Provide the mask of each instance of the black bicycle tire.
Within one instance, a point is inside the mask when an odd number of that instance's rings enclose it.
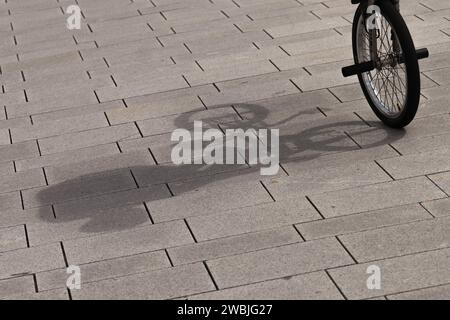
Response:
[[[402,128],[410,124],[414,119],[417,113],[420,100],[421,81],[420,80],[420,71],[414,43],[412,37],[404,20],[400,13],[394,7],[390,1],[380,0],[375,3],[380,9],[381,13],[389,22],[396,33],[403,51],[407,73],[408,86],[405,106],[401,113],[396,117],[388,117],[381,112],[376,106],[369,94],[361,74],[358,75],[359,82],[365,96],[371,108],[380,120],[386,125],[392,128]],[[358,56],[357,39],[358,24],[360,20],[360,16],[366,12],[367,8],[367,3],[360,3],[354,17],[352,33],[353,52],[355,63],[360,63]]]

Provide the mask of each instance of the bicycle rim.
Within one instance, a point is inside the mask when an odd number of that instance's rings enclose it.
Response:
[[[404,55],[396,32],[389,20],[383,15],[378,16],[379,35],[377,39],[377,54],[380,60],[380,66],[372,71],[361,74],[362,81],[375,107],[385,116],[389,118],[397,118],[406,108],[408,93],[408,74],[405,64],[397,63],[398,59]],[[362,62],[371,61],[370,47],[371,41],[369,32],[366,29],[364,15],[360,15],[356,34],[358,62]]]

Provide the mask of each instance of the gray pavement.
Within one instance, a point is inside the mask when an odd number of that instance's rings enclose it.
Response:
[[[450,3],[445,0],[404,0],[401,7],[417,47],[428,47],[432,58],[421,62],[422,100],[417,119],[404,131],[386,129],[373,115],[354,77],[343,79],[339,69],[351,62],[351,21],[355,7],[345,0],[0,0],[0,299],[370,299],[450,299]],[[174,166],[171,162],[171,133],[178,128],[191,129],[196,119],[213,128],[280,128],[280,154],[282,170],[275,176],[261,176],[257,167],[244,165]],[[81,30],[67,30],[65,8],[78,3],[83,13]],[[81,267],[81,290],[66,288],[66,267],[74,265]],[[381,272],[381,290],[367,288],[368,266],[378,266]]]

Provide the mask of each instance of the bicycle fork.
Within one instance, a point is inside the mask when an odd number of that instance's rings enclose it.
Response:
[[[342,73],[344,77],[348,77],[371,71],[375,69],[380,69],[387,63],[394,63],[389,60],[385,61],[381,61],[378,55],[378,45],[380,32],[378,23],[378,27],[370,28],[368,31],[366,21],[367,19],[378,12],[365,12],[366,18],[362,20],[366,26],[366,30],[369,34],[370,56],[371,61],[364,62],[342,68]],[[402,54],[401,56],[401,49],[399,44],[393,31],[392,32],[392,41],[394,52],[396,53],[396,57],[391,57],[391,59],[395,59],[395,63],[401,64],[405,62]],[[425,48],[416,50],[416,55],[418,60],[428,58],[429,56],[429,51]],[[375,4],[377,0],[351,0],[351,4],[359,4],[365,1],[367,2],[367,8],[372,8]],[[400,7],[399,0],[391,0],[396,10],[400,13]]]

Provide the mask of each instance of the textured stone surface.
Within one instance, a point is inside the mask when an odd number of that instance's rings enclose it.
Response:
[[[239,236],[231,237],[209,241],[191,245],[169,249],[168,252],[174,265],[185,264],[200,261],[210,260],[222,257],[239,254],[245,252],[255,251],[302,241],[297,232],[291,227],[246,234]]]
[[[64,266],[63,254],[59,243],[55,243],[49,245],[37,247],[20,249],[3,253],[0,257],[0,278],[2,279],[25,274],[31,274],[36,272],[49,270]]]
[[[112,278],[151,271],[170,267],[170,263],[165,252],[163,251],[158,251],[154,252],[146,253],[136,255],[123,257],[86,264],[81,265],[80,269],[82,273],[82,281],[84,284]],[[37,284],[40,291],[45,291],[58,288],[65,288],[68,275],[67,274],[66,269],[58,269],[36,274]]]
[[[204,300],[265,300],[269,295],[271,299],[280,300],[339,300],[343,298],[337,289],[324,272],[312,273],[275,280],[228,289],[221,290],[214,292],[197,295],[188,298],[196,301],[197,299]]]
[[[440,285],[448,283],[450,275],[448,266],[449,260],[449,249],[444,249],[433,251],[389,259],[379,260],[357,265],[334,269],[329,271],[331,276],[348,299],[362,299],[387,295],[398,292],[402,292]],[[382,277],[381,290],[369,290],[367,286],[367,279],[371,275],[367,273],[368,266],[379,266]]]
[[[429,47],[431,58],[420,61],[423,98],[416,119],[404,130],[391,130],[383,126],[366,103],[356,77],[342,78],[340,68],[352,62],[351,21],[355,7],[347,0],[213,0],[115,0],[77,1],[83,13],[81,30],[67,30],[64,9],[74,1],[64,0],[0,1],[0,109],[0,299],[122,299],[126,298],[259,299],[448,299],[450,188],[450,76],[450,4],[443,0],[403,0],[401,9],[417,47]],[[280,129],[280,170],[276,176],[261,176],[259,165],[174,165],[170,156],[175,143],[170,138],[175,129],[192,130],[195,121],[203,121],[203,128]],[[82,270],[82,291],[65,289],[66,264],[79,264]],[[381,266],[382,291],[366,290],[367,268],[371,263]],[[249,158],[241,150],[240,159]]]
[[[408,254],[445,248],[450,246],[450,217],[444,217],[431,220],[417,222],[396,226],[388,227],[378,230],[372,230],[348,235],[344,235],[339,237],[347,248],[358,261],[363,261],[378,260],[384,257],[391,257]]]
[[[162,299],[175,298],[197,293],[205,292],[214,290],[214,286],[204,265],[200,263],[194,264],[145,273],[109,280],[100,281],[84,286],[82,290],[74,292],[74,299]]]
[[[334,239],[326,239],[296,244],[270,249],[212,260],[207,263],[220,289],[224,288],[272,279],[284,277],[345,265],[352,264],[352,260],[341,245]],[[248,268],[241,266],[252,266],[254,267]]]
[[[27,247],[27,241],[25,233],[25,230],[23,226],[15,226],[17,227],[1,228],[0,231],[0,252],[13,250]]]
[[[192,238],[185,224],[181,221],[172,222],[144,227],[135,230],[125,231],[66,241],[64,243],[67,254],[67,258],[70,263],[79,264],[98,261],[151,251],[192,243]],[[98,250],[99,246],[103,248],[101,251]]]

